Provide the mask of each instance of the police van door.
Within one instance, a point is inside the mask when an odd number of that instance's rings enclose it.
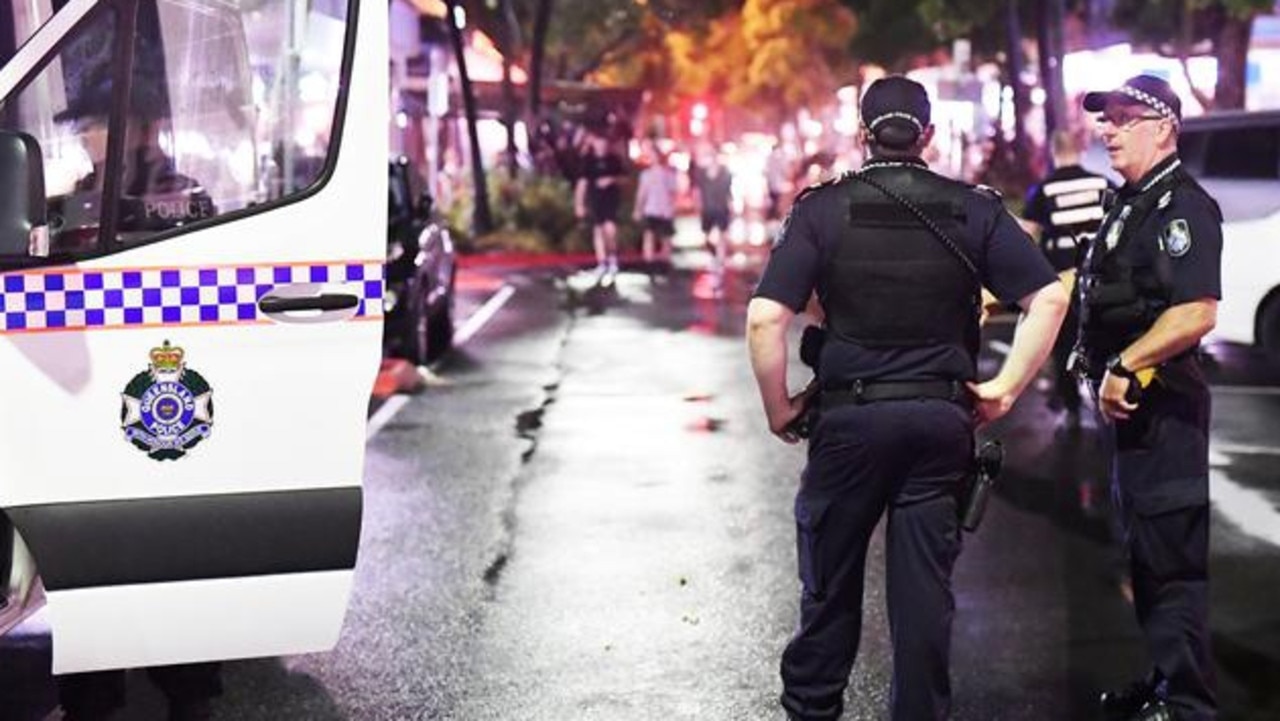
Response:
[[[336,644],[350,591],[360,526],[366,407],[380,355],[387,157],[387,11],[385,3],[350,0],[30,0],[0,9],[0,128],[7,152],[23,139],[40,152],[27,177],[36,184],[42,168],[47,236],[33,230],[29,243],[0,242],[0,504],[31,554],[46,592],[55,673],[325,650]],[[0,175],[10,178],[20,153],[0,152]]]

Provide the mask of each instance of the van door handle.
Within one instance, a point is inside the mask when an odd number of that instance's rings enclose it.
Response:
[[[360,311],[361,295],[349,284],[337,284],[331,285],[312,283],[282,285],[271,289],[260,298],[257,305],[261,313],[271,320],[282,323],[301,324],[327,323],[345,321],[354,317]]]
[[[360,299],[357,295],[343,293],[323,293],[319,295],[304,297],[284,297],[267,294],[258,301],[259,310],[268,315],[302,311],[338,311],[354,308],[359,305]]]

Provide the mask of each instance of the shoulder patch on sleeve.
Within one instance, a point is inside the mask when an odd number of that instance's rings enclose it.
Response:
[[[1189,224],[1185,219],[1179,218],[1171,221],[1165,226],[1161,234],[1161,240],[1164,250],[1173,258],[1178,258],[1184,256],[1190,250],[1192,242],[1192,236]]]
[[[787,238],[796,209],[794,205],[784,218],[773,239],[771,247],[775,249],[781,246]],[[797,196],[797,201],[800,199]]]
[[[1003,194],[997,189],[991,186],[982,184],[977,184],[972,186],[974,190],[995,200],[1003,200]]]

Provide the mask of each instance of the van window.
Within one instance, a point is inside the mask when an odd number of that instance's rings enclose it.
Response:
[[[1280,178],[1280,126],[1261,126],[1221,129],[1205,133],[1203,156],[1203,177],[1210,178],[1266,179]]]
[[[139,0],[134,36],[130,93],[124,108],[113,107],[112,80],[118,46],[113,12],[94,13],[64,41],[55,57],[19,92],[4,102],[3,125],[36,136],[44,153],[51,215],[51,244],[55,253],[103,253],[150,241],[162,233],[199,225],[229,213],[289,199],[319,183],[336,149],[335,124],[347,30],[347,4],[339,0],[261,0],[253,3],[222,0]],[[98,237],[108,174],[117,182],[115,236],[110,243]],[[123,148],[120,171],[108,173],[107,129],[113,113],[123,114],[125,131],[111,141]]]
[[[109,39],[114,36],[116,14],[109,10],[92,17],[77,29],[68,42],[21,91],[4,102],[3,113],[4,128],[26,131],[38,140],[43,156],[46,188],[49,198],[51,248],[56,253],[91,251],[97,246],[103,185],[93,180],[94,158],[106,158],[108,135],[105,123],[93,124],[84,121],[68,103],[79,102],[77,84],[80,68],[99,63],[110,68],[112,49]],[[108,74],[96,91],[109,102],[112,81]]]

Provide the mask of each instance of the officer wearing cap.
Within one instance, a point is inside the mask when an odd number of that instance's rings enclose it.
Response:
[[[887,511],[886,580],[894,659],[892,718],[898,721],[948,718],[950,712],[949,643],[954,606],[950,574],[960,549],[958,496],[972,463],[974,423],[993,420],[1006,413],[1047,357],[1067,306],[1067,293],[1046,261],[994,193],[938,176],[919,158],[933,137],[929,99],[922,85],[894,75],[872,83],[863,97],[861,138],[871,157],[862,169],[801,193],[786,220],[748,310],[749,353],[771,431],[787,444],[799,442],[790,424],[801,414],[807,399],[787,393],[787,327],[815,292],[824,312],[828,338],[820,352],[807,464],[795,502],[799,575],[802,582],[799,626],[781,657],[782,704],[791,719],[837,719],[843,711],[843,695],[859,642],[866,552],[873,529]],[[1004,366],[993,380],[975,384],[981,285],[1027,311]]]
[[[1085,95],[1084,109],[1100,114],[1100,131],[1112,164],[1125,183],[1088,250],[1081,274],[1080,370],[1094,383],[1100,411],[1112,422],[1115,445],[1113,493],[1121,513],[1132,574],[1135,609],[1152,665],[1146,677],[1123,691],[1104,694],[1101,701],[1107,719],[1202,721],[1216,718],[1215,687],[1208,626],[1208,435],[1210,396],[1198,353],[1199,340],[1214,328],[1220,295],[1221,213],[1216,202],[1184,170],[1176,153],[1181,114],[1180,100],[1164,80],[1145,75],[1131,78],[1117,89]]]

